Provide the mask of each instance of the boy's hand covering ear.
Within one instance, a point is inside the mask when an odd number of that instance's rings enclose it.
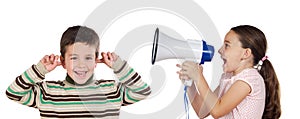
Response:
[[[61,65],[61,62],[59,60],[60,56],[52,54],[49,56],[50,55],[45,55],[40,61],[40,62],[48,72],[50,72],[56,68],[56,67]]]
[[[101,53],[102,59],[96,59],[96,62],[99,63],[103,63],[107,65],[108,67],[112,68],[113,65],[118,58],[118,54],[117,56],[113,51],[112,53],[108,52],[107,53],[103,52]]]

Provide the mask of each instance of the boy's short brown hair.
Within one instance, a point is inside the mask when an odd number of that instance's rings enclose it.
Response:
[[[60,45],[60,52],[62,57],[64,58],[66,56],[64,56],[66,52],[66,47],[70,45],[72,45],[77,42],[84,43],[85,43],[90,46],[95,46],[96,48],[96,53],[95,51],[96,58],[98,58],[99,52],[99,38],[96,32],[92,29],[85,26],[79,26],[79,25],[77,26],[69,27],[63,34],[61,38]]]

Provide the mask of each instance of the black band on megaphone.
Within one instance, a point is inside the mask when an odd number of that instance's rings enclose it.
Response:
[[[154,36],[153,46],[152,51],[152,60],[151,58],[152,66],[155,62],[157,53],[158,45],[159,34],[159,30],[160,29],[156,28]]]

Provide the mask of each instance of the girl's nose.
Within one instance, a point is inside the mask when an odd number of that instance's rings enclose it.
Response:
[[[223,52],[223,45],[218,51],[219,54],[222,54]]]

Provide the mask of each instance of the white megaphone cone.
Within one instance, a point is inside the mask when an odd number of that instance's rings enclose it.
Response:
[[[201,40],[182,40],[173,38],[159,31],[158,27],[155,32],[154,37],[152,52],[152,60],[151,58],[152,64],[153,64],[158,61],[164,60],[167,59],[184,59],[191,60],[197,62],[199,62],[199,64],[204,64],[204,62],[211,61],[213,57],[214,53],[214,47],[210,45],[207,45],[205,41]],[[185,85],[189,86],[193,83],[192,82],[191,80],[183,82]]]

